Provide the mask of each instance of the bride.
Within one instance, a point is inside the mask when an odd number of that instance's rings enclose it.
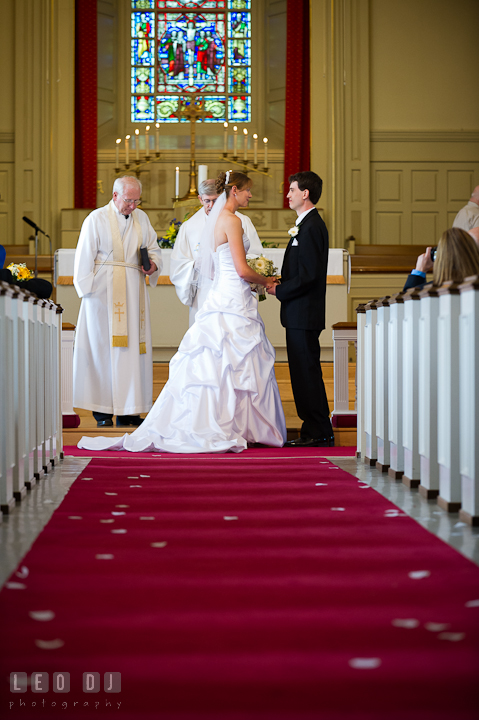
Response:
[[[251,293],[250,282],[268,287],[277,280],[259,275],[248,266],[246,259],[249,242],[235,213],[238,208],[247,207],[251,196],[251,181],[245,174],[238,172],[221,173],[216,181],[217,192],[221,194],[209,215],[201,241],[198,261],[199,285],[210,288],[194,323],[185,335],[169,366],[169,380],[142,424],[132,433],[119,438],[83,437],[77,447],[93,450],[128,450],[134,452],[160,451],[190,453],[241,451],[251,442],[281,447],[286,439],[285,420],[274,370],[274,349],[265,334],[264,325],[257,308],[257,300]]]

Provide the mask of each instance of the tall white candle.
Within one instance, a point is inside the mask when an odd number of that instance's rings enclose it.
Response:
[[[198,168],[198,186],[207,179],[208,167],[207,165],[199,165]]]
[[[179,196],[179,168],[177,165],[175,173],[175,197],[178,198]]]
[[[253,149],[254,153],[254,165],[256,166],[258,162],[257,154],[258,146],[258,136],[256,133],[253,135],[254,145]]]
[[[129,165],[129,145],[130,135],[127,135],[125,139],[125,164],[128,165]]]
[[[233,129],[234,136],[233,137],[233,156],[236,157],[237,157],[237,134],[238,130],[237,126],[234,126]]]
[[[224,122],[224,154],[227,154],[228,148],[228,122]]]
[[[243,130],[244,136],[244,149],[243,158],[245,162],[247,161],[248,157],[248,131],[245,127]]]
[[[145,131],[145,139],[146,155],[147,159],[149,156],[149,134],[150,126],[146,126]]]
[[[268,138],[264,137],[266,138],[263,138],[264,146],[264,167],[267,168],[268,166],[267,148]]]
[[[139,129],[135,129],[135,146],[136,156],[136,160],[139,160]]]
[[[156,138],[156,151],[158,154],[160,149],[159,144],[159,132],[160,124],[158,123],[157,122],[155,126],[156,130],[156,134],[155,132]]]
[[[119,169],[119,144],[121,143],[121,139],[120,138],[116,140],[116,168]]]

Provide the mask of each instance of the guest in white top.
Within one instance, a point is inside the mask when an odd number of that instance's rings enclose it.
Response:
[[[125,176],[115,180],[112,199],[109,204],[90,213],[83,223],[75,255],[74,272],[74,286],[82,301],[77,324],[73,363],[73,399],[75,407],[91,410],[100,427],[113,425],[112,416],[117,415],[117,425],[140,425],[139,413],[147,413],[152,405],[152,350],[148,295],[146,287],[146,274],[151,285],[156,285],[162,266],[161,250],[158,245],[157,236],[145,212],[137,208],[141,195],[141,184],[135,177]],[[152,267],[146,272],[140,263],[140,247],[147,248]]]
[[[479,185],[475,187],[468,203],[458,212],[452,226],[468,231],[475,227],[479,227]]]
[[[175,287],[178,297],[183,304],[189,306],[189,327],[194,323],[196,313],[200,308],[210,287],[205,285],[198,289],[198,274],[195,262],[197,258],[201,237],[206,224],[206,220],[218,196],[216,191],[214,179],[209,179],[200,183],[198,197],[203,207],[198,210],[191,218],[181,224],[171,256],[170,267],[170,278]],[[236,215],[240,218],[244,232],[250,241],[249,255],[262,255],[262,249],[261,242],[252,222],[247,216],[237,212]]]

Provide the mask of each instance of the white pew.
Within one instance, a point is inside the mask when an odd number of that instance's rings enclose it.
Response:
[[[388,335],[390,310],[389,309],[389,297],[379,299],[377,306],[376,341],[376,421],[377,443],[377,458],[376,467],[382,472],[388,472],[390,465],[389,418],[388,370]]]
[[[364,461],[366,464],[375,465],[377,458],[376,411],[376,326],[377,312],[376,301],[372,301],[365,306],[366,312],[366,321],[364,329],[364,401],[365,405],[364,420],[364,427],[366,435],[366,447]]]
[[[415,288],[408,291],[404,296],[403,340],[402,346],[403,358],[403,425],[404,473],[401,481],[410,488],[416,488],[420,483],[420,467],[418,423],[418,374],[419,354],[418,350],[419,338],[420,294]]]
[[[404,305],[404,293],[400,292],[392,297],[390,301],[390,313],[388,331],[388,379],[389,411],[388,415],[390,450],[390,466],[388,470],[388,475],[396,480],[402,479],[404,468],[403,425],[403,361],[402,348]]]

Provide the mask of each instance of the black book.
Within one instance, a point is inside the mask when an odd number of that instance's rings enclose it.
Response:
[[[149,270],[151,266],[147,248],[141,247],[140,249],[141,259],[141,263],[145,271]]]

